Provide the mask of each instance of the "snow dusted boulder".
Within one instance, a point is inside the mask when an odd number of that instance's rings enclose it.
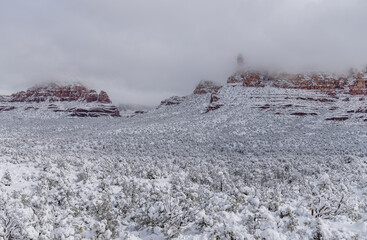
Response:
[[[218,91],[221,87],[221,86],[211,81],[201,81],[197,86],[195,89],[193,93],[196,94],[201,94],[214,93]]]

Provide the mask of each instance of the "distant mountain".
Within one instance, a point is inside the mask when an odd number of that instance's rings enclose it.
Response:
[[[4,106],[0,106],[0,111],[8,111],[17,109],[20,110],[31,110],[29,109],[37,110],[41,109],[50,110],[54,112],[64,112],[68,113],[68,116],[85,117],[116,116],[120,116],[118,108],[113,105],[108,95],[104,90],[99,93],[80,84],[60,85],[53,83],[45,85],[32,87],[25,91],[18,92],[8,96],[0,96],[0,102]]]
[[[239,72],[229,77],[226,83],[241,83],[247,87],[259,87],[270,86],[280,88],[300,89],[311,90],[318,90],[330,93],[347,93],[354,95],[367,94],[367,89],[366,85],[367,73],[358,72],[347,75],[343,74],[323,73],[303,73],[297,74],[279,73],[271,74],[263,72],[253,71],[249,71],[247,72]]]

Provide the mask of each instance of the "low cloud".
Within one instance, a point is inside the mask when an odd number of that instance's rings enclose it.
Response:
[[[22,0],[3,2],[0,11],[0,73],[1,93],[9,93],[27,88],[41,82],[50,81],[66,81],[81,82],[92,88],[103,89],[110,93],[112,100],[116,103],[158,104],[161,99],[174,95],[188,95],[200,80],[205,79],[224,82],[234,69],[236,55],[241,52],[245,57],[247,64],[254,67],[275,67],[287,71],[316,70],[344,71],[351,67],[361,68],[367,64],[367,32],[365,31],[367,2],[363,0],[265,0],[257,1],[243,0],[223,1],[201,0],[191,1],[159,0],[153,1],[133,0],[119,1],[75,0],[55,1],[37,0],[31,1]]]

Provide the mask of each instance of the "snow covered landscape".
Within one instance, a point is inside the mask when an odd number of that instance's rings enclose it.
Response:
[[[212,97],[211,93],[192,94],[182,98],[175,97],[176,101],[164,100],[160,106],[145,113],[125,115],[121,113],[122,117],[79,118],[48,110],[49,102],[27,103],[40,110],[24,110],[22,103],[3,103],[8,106],[17,106],[13,110],[0,112],[0,179],[0,236],[4,239],[367,239],[367,148],[365,113],[351,113],[350,109],[359,109],[367,104],[357,95],[341,94],[333,97],[320,91],[266,87],[246,87],[239,83],[228,83],[216,91],[216,104],[221,105],[218,109],[206,111]],[[337,116],[345,116],[350,115],[345,121],[329,121],[324,119]],[[53,102],[59,107],[76,103]],[[331,101],[314,101],[309,99],[328,99]],[[305,115],[294,112],[313,113]]]
[[[347,240],[367,240],[367,39],[367,0],[233,0],[229,1],[195,0],[176,1],[170,0],[66,0],[60,1],[38,0],[1,1],[0,13],[0,240]]]

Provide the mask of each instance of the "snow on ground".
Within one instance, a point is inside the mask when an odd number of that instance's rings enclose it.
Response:
[[[246,88],[236,85],[226,85],[218,94],[222,108],[204,114],[210,95],[190,95],[179,105],[164,106],[132,117],[112,118],[71,118],[59,113],[43,111],[13,111],[0,113],[0,238],[31,239],[259,239],[367,239],[367,129],[362,114],[347,114],[347,110],[355,110],[366,104],[356,96],[347,101],[342,101],[348,96],[340,96],[332,102],[306,101],[298,97],[326,98],[323,94],[309,91],[269,88]],[[345,121],[324,121],[329,117],[346,115],[350,118]],[[314,112],[318,115],[292,116],[292,112]],[[266,104],[272,105],[265,110],[258,107]],[[292,103],[292,107],[280,108],[276,107]],[[337,105],[337,110],[328,110]]]

